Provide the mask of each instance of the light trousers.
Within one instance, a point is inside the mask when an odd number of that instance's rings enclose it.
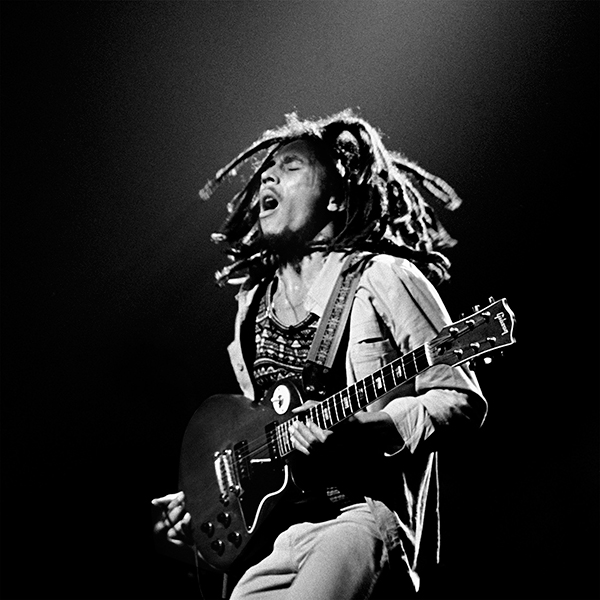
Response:
[[[369,597],[378,578],[388,559],[384,544],[370,510],[366,504],[358,504],[347,508],[335,519],[317,523],[300,523],[292,526],[276,539],[272,553],[244,574],[234,589],[230,600],[363,600]]]

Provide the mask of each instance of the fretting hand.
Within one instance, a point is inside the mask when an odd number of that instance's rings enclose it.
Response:
[[[343,433],[346,440],[356,440],[356,436],[361,436],[364,441],[384,449],[401,447],[403,443],[389,414],[382,411],[370,412],[362,411],[350,417],[343,424],[343,428],[338,431]],[[304,421],[293,421],[290,425],[290,432],[293,447],[304,454],[308,455],[326,441],[335,432],[323,429],[308,419]],[[306,402],[301,406],[293,410],[294,413],[300,415],[319,403],[311,400]],[[336,439],[341,436],[335,435]]]
[[[310,454],[312,450],[320,444],[324,443],[333,432],[321,428],[308,419],[304,422],[300,421],[293,421],[290,425],[290,430],[291,440],[294,448],[306,455]],[[306,402],[301,406],[293,410],[294,413],[301,414],[318,403],[311,400]]]

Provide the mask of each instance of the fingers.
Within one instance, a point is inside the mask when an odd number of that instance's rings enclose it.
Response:
[[[182,491],[174,494],[170,494],[160,498],[153,499],[151,503],[161,509],[161,516],[154,526],[154,533],[165,532],[170,541],[179,544],[183,542],[190,535],[189,526],[192,517],[185,509],[185,497]]]
[[[191,516],[189,513],[185,513],[183,517],[178,521],[171,526],[167,531],[167,537],[173,540],[177,540],[181,541],[188,537],[189,533],[189,524],[191,520]]]
[[[305,423],[294,421],[289,426],[293,447],[308,456],[316,444],[324,443],[332,432],[324,430],[319,427],[310,421]]]
[[[293,413],[301,413],[306,411],[319,403],[313,400],[309,400],[305,402],[301,405],[302,406],[297,407],[292,410]]]
[[[162,497],[156,498],[151,500],[152,504],[158,507],[168,507],[172,508],[173,505],[184,503],[185,499],[184,493],[180,491],[176,493],[166,495]]]
[[[168,519],[161,520],[156,523],[154,527],[154,533],[157,534],[163,533],[168,538],[170,542],[179,543],[190,543],[191,539],[191,531],[190,529],[191,515],[187,512],[175,523]]]

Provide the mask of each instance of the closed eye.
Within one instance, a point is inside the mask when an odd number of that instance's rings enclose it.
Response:
[[[299,157],[291,155],[292,156],[285,156],[282,161],[288,170],[296,170],[302,167],[303,161]]]

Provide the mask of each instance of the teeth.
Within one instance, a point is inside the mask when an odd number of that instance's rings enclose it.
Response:
[[[262,199],[262,205],[265,210],[269,210],[274,208],[278,205],[278,201],[273,197],[271,196],[267,196]]]

